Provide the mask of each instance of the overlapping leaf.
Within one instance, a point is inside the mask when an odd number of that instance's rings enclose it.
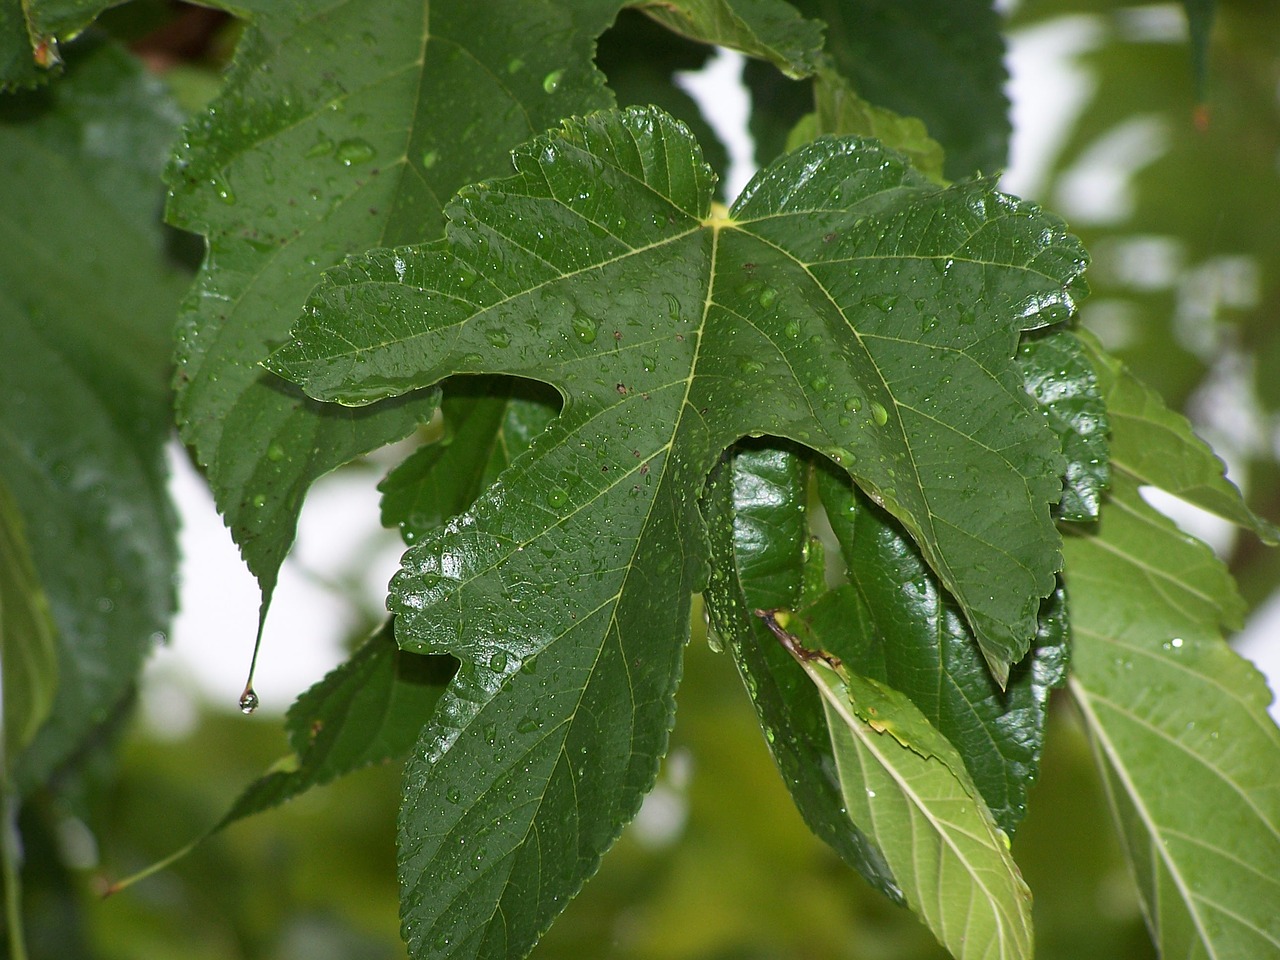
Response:
[[[785,784],[808,827],[893,901],[906,902],[877,846],[848,817],[837,774],[825,712],[817,689],[754,613],[755,609],[796,608],[802,603],[808,537],[806,463],[789,449],[739,449],[714,475],[703,505],[710,532],[712,573],[703,595],[714,634],[733,655]]]
[[[321,271],[346,255],[379,245],[422,241],[439,235],[442,202],[463,184],[505,169],[508,149],[568,113],[609,105],[609,97],[590,61],[594,39],[610,21],[619,3],[509,0],[486,4],[484,29],[477,29],[474,4],[460,0],[415,4],[344,0],[318,8],[268,8],[246,32],[224,93],[190,129],[168,177],[173,193],[169,214],[174,223],[208,235],[211,251],[181,318],[177,404],[184,437],[204,466],[220,510],[269,601],[280,561],[291,543],[302,498],[312,479],[372,448],[406,435],[434,410],[434,395],[409,396],[358,413],[315,404],[258,365],[282,338]]]
[[[746,432],[785,436],[830,452],[904,519],[976,624],[997,670],[1025,652],[1059,559],[1047,507],[1060,486],[1056,440],[1034,411],[1011,360],[1019,330],[1064,316],[1083,257],[1056,222],[977,183],[940,191],[876,144],[821,140],[762,173],[726,217],[710,214],[711,178],[684,130],[657,111],[634,110],[576,121],[516,153],[516,178],[467,189],[452,208],[448,244],[374,252],[328,273],[293,338],[270,365],[317,396],[356,404],[418,388],[457,373],[503,372],[553,383],[566,399],[560,417],[468,512],[410,550],[391,588],[399,642],[410,649],[453,653],[464,662],[411,770],[401,840],[409,942],[462,956],[524,949],[576,888],[647,790],[665,740],[690,591],[704,579],[704,544],[695,498],[720,452]],[[980,498],[957,483],[954,470],[972,456],[990,467]],[[463,848],[479,830],[480,859]],[[914,373],[936,363],[941,378]]]
[[[827,48],[838,70],[849,79],[859,95],[874,104],[923,121],[929,133],[946,151],[946,174],[952,179],[970,176],[977,172],[996,173],[1006,164],[1010,131],[1001,18],[988,0],[963,0],[940,5],[930,0],[794,0],[802,13],[827,24]]]
[[[1032,957],[1031,894],[1009,852],[1007,837],[1000,832],[953,745],[933,727],[908,697],[871,679],[860,677],[824,654],[795,645],[794,637],[785,640],[822,696],[842,793],[851,820],[866,826],[900,884],[907,902],[957,960],[1028,958]]]
[[[86,49],[61,83],[0,102],[0,276],[0,475],[24,519],[31,560],[44,588],[57,633],[58,687],[50,716],[18,763],[15,778],[20,789],[45,778],[126,695],[144,656],[167,625],[173,607],[174,521],[167,498],[163,448],[169,433],[169,330],[186,278],[165,262],[156,177],[177,124],[174,109],[157,85],[124,53],[103,47]],[[86,236],[111,237],[110,243],[87,243]]]
[[[1252,958],[1280,953],[1280,884],[1273,866],[1280,860],[1280,734],[1266,710],[1272,696],[1256,671],[1228,648],[1221,638],[1222,627],[1238,626],[1244,606],[1227,571],[1205,545],[1185,535],[1141,499],[1139,483],[1155,484],[1263,531],[1270,529],[1238,503],[1212,454],[1189,433],[1184,420],[1168,412],[1116,362],[1097,353],[1113,424],[1113,487],[1096,531],[1066,538],[1074,655],[1070,689],[1084,716],[1104,782],[1142,893],[1148,923],[1162,955],[1195,958]]]
[[[958,607],[940,586],[909,539],[892,519],[836,478],[820,472],[819,489],[846,562],[850,585],[825,595],[816,605],[798,613],[807,643],[837,655],[852,672],[883,683],[908,697],[925,718],[956,747],[998,825],[1011,837],[1025,814],[1028,792],[1038,773],[1049,690],[1066,680],[1066,602],[1060,590],[1042,605],[1039,631],[1031,653],[1015,667],[1004,690],[995,685]]]

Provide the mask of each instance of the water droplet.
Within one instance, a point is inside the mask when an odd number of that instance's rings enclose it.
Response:
[[[265,506],[266,498],[264,494],[256,494],[252,500],[252,504],[256,509]]]
[[[285,458],[285,449],[278,443],[271,443],[267,451],[267,457],[269,461],[277,462]]]
[[[876,401],[871,401],[871,408],[872,415],[877,425],[884,426],[888,420],[888,413],[885,407]]]
[[[494,671],[499,673],[506,669],[508,658],[505,651],[499,650],[493,653],[489,660],[489,667]]]
[[[567,498],[567,493],[562,489],[556,488],[548,493],[547,498],[548,504],[553,507],[558,507],[564,504]]]
[[[757,302],[761,307],[766,308],[770,307],[776,299],[777,295],[776,289],[766,285],[760,292],[757,298]]]
[[[456,787],[450,789],[447,793],[446,798],[450,804],[456,804],[460,802],[460,792]]]
[[[540,725],[537,720],[530,717],[524,717],[517,725],[517,732],[523,734],[531,733],[537,729]]]
[[[801,324],[797,321],[793,320],[787,322],[784,327],[784,331],[787,336],[792,339],[796,339],[800,336],[801,330]]]
[[[430,169],[435,165],[439,158],[438,150],[426,150],[421,156],[421,164],[424,169]]]
[[[749,358],[744,357],[740,359],[738,366],[744,374],[753,375],[764,372],[765,366],[762,362]]]
[[[505,348],[509,346],[510,342],[510,336],[507,330],[499,328],[488,331],[486,337],[491,344],[498,348]]]
[[[507,65],[507,70],[508,74],[514,75],[524,68],[524,61],[520,58],[517,57],[510,60]]]
[[[559,87],[564,75],[563,69],[550,72],[543,78],[543,88],[546,93],[550,94],[555,92]]]
[[[344,140],[338,144],[335,154],[336,159],[345,166],[350,166],[371,161],[376,155],[376,150],[369,142],[360,138],[352,138]]]
[[[216,175],[210,177],[209,182],[213,189],[217,198],[226,205],[233,205],[237,202],[237,198],[230,185],[225,178],[215,174]]]
[[[599,326],[599,322],[579,312],[572,320],[572,328],[578,339],[584,343],[592,343],[596,339]]]
[[[305,158],[316,158],[330,154],[334,150],[335,142],[322,134],[321,133],[314,144],[308,149],[304,155]]]
[[[246,687],[238,702],[239,708],[243,714],[247,715],[251,714],[256,710],[260,703],[259,698],[255,691],[250,687]]]
[[[855,396],[846,399],[844,406],[845,410],[849,412],[857,412],[861,410],[862,406],[862,401],[860,397]]]

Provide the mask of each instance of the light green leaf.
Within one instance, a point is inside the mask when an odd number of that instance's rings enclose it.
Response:
[[[1210,451],[1136,379],[1088,340],[1112,417],[1112,487],[1097,528],[1065,538],[1074,666],[1068,686],[1084,717],[1104,783],[1142,895],[1148,924],[1162,956],[1230,960],[1280,955],[1280,875],[1280,732],[1266,711],[1272,697],[1259,673],[1224,644],[1221,628],[1239,626],[1245,607],[1227,570],[1206,545],[1186,535],[1142,499],[1139,484],[1153,483],[1232,519],[1268,531],[1241,504]]]
[[[1118,473],[1096,534],[1066,537],[1073,643],[1073,671],[1068,685],[1084,717],[1104,783],[1142,894],[1148,923],[1163,957],[1241,960],[1280,955],[1280,874],[1280,733],[1266,711],[1272,697],[1260,675],[1222,642],[1221,625],[1238,623],[1243,608],[1229,574],[1206,546],[1184,535],[1143,501],[1132,478]],[[1117,458],[1128,452],[1116,437]]]
[[[125,53],[108,46],[86,45],[59,84],[0,100],[0,255],[0,325],[5,337],[0,356],[0,475],[23,516],[32,561],[48,598],[58,641],[58,688],[50,717],[17,763],[15,781],[20,791],[46,778],[126,696],[146,653],[169,626],[176,566],[175,522],[167,497],[164,446],[170,434],[169,365],[171,319],[188,278],[165,262],[157,175],[177,126],[176,112],[158,83]],[[90,236],[111,238],[105,243],[86,242]]]
[[[428,5],[342,0],[306,10],[268,8],[245,33],[224,92],[190,127],[167,176],[172,191],[170,221],[209,237],[209,254],[179,323],[178,411],[182,434],[204,468],[220,509],[269,602],[280,563],[292,541],[302,500],[312,480],[360,454],[406,435],[432,415],[438,397],[428,391],[356,412],[313,403],[258,365],[287,332],[322,269],[371,246],[432,240],[442,229],[441,203],[463,184],[507,169],[507,151],[567,113],[610,105],[610,98],[591,62],[594,40],[613,18],[620,0],[564,3],[553,0],[499,0],[486,4],[483,30],[470,0],[438,0]]]
[[[1121,447],[1118,442],[1110,460],[1114,471],[1125,474],[1138,484],[1152,485],[1256,533],[1266,544],[1280,544],[1280,529],[1254,514],[1244,503],[1238,489],[1225,476],[1225,466],[1205,442],[1199,439],[1184,416],[1168,409],[1160,396],[1135,377],[1118,359],[1104,352],[1095,337],[1083,332],[1079,335],[1096,370],[1114,433],[1131,439]]]
[[[770,62],[791,78],[807,76],[816,68],[818,55],[822,47],[822,24],[802,18],[793,6],[783,0],[638,0],[629,5],[641,10],[673,31],[703,42],[728,47]]]
[[[0,783],[8,784],[12,761],[30,742],[47,717],[53,702],[57,680],[57,650],[55,633],[46,597],[33,565],[22,519],[5,484],[0,480],[0,679],[3,683],[3,752],[0,756]]]
[[[1008,838],[999,830],[954,747],[928,721],[905,695],[876,681],[853,674],[825,655],[801,648],[778,631],[822,696],[843,796],[850,819],[874,839],[913,910],[958,960],[1032,957],[1031,894],[1009,852]]]
[[[831,453],[902,517],[968,610],[1000,673],[1027,650],[1041,594],[1052,591],[1059,554],[1048,508],[1060,488],[1057,443],[1025,393],[1013,357],[1019,330],[1066,316],[1083,255],[1055,221],[976,182],[941,191],[880,146],[856,140],[822,140],[761,173],[728,215],[709,208],[713,180],[686,131],[659,110],[632,110],[576,120],[515,153],[516,177],[467,189],[450,208],[449,242],[373,252],[330,271],[273,367],[319,397],[360,404],[461,373],[505,373],[552,383],[565,399],[561,415],[466,513],[410,548],[391,587],[398,641],[409,650],[453,653],[463,664],[410,766],[401,835],[407,933],[413,949],[467,956],[524,951],[590,872],[649,787],[665,743],[691,592],[705,581],[705,543],[696,498],[721,452],[743,434],[769,432]],[[953,472],[970,457],[984,464],[983,496],[965,495]],[[916,373],[937,364],[945,382]]]

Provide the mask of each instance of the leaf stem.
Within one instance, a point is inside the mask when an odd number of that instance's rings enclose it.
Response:
[[[191,852],[201,842],[202,837],[189,843],[162,859],[125,878],[109,883],[102,889],[101,894],[103,900],[167,868]]]
[[[14,802],[8,783],[3,785],[3,797],[0,801],[0,832],[0,857],[3,861],[3,875],[5,923],[8,945],[8,956],[13,960],[27,960],[22,914],[21,883],[18,848],[20,842],[16,824],[17,806]]]
[[[788,632],[783,625],[783,620],[790,618],[788,612],[776,607],[775,609],[757,609],[752,612],[762,620],[783,646],[796,660],[802,663],[819,661],[838,673],[843,670],[842,660],[834,655],[822,650],[815,650],[805,647],[796,636]]]

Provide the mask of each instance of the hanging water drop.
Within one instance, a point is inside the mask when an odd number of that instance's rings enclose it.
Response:
[[[248,715],[253,713],[259,705],[260,701],[258,696],[251,686],[247,685],[238,702],[239,708],[243,714]]]

